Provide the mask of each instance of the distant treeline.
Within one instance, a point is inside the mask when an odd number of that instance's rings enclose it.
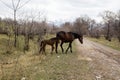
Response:
[[[54,23],[55,24],[50,24],[50,22],[48,25],[47,21],[41,21],[41,22],[33,20],[18,20],[15,22],[11,19],[7,18],[4,19],[0,18],[0,34],[6,34],[8,35],[14,33],[12,34],[16,33],[18,35],[23,35],[28,34],[33,36],[34,35],[42,35],[46,33],[55,33],[59,31],[70,31],[86,35],[93,37],[98,38],[101,36],[104,36],[106,40],[112,41],[111,40],[111,38],[114,37],[118,38],[119,42],[120,40],[120,11],[117,12],[119,13],[115,13],[110,11],[105,11],[99,15],[102,17],[103,21],[101,23],[97,23],[94,19],[89,18],[88,16],[84,16],[76,18],[77,19],[73,22],[68,22],[62,23],[59,27]],[[15,23],[16,23],[17,29],[16,31],[15,28],[13,24],[14,24]]]

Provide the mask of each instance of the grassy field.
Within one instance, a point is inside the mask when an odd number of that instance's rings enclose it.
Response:
[[[71,52],[69,50],[68,54],[63,54],[62,55],[61,50],[59,46],[58,52],[59,52],[58,54],[54,53],[53,54],[53,55],[48,54],[44,60],[38,65],[40,66],[35,68],[37,68],[37,72],[34,77],[35,80],[88,80],[89,77],[89,80],[93,80],[92,79],[90,75],[89,76],[90,70],[88,66],[88,61],[84,60],[83,61],[78,60],[78,54],[77,50],[75,46],[76,46],[75,41],[73,44],[73,53],[69,53]],[[67,44],[65,44],[63,46],[65,50],[67,48]],[[48,52],[49,54],[49,49]]]
[[[91,40],[95,42],[97,42],[104,45],[112,48],[118,50],[120,50],[120,43],[116,38],[112,38],[112,41],[111,42],[106,40],[104,40],[106,39],[102,37],[99,39],[87,37],[87,39]]]
[[[17,48],[13,47],[13,43],[14,41],[13,37],[9,39],[11,40],[10,41],[8,45],[8,40],[9,40],[8,36],[4,35],[0,35],[0,80],[20,80],[22,76],[27,75],[29,74],[26,74],[30,71],[29,70],[32,66],[32,62],[29,61],[33,59],[34,59],[36,53],[38,53],[38,45],[36,41],[37,40],[30,41],[30,50],[24,53],[24,38],[25,37],[21,36],[18,37]]]
[[[30,41],[30,50],[25,53],[23,51],[23,47],[22,47],[24,44],[23,37],[19,37],[19,44],[18,48],[11,47],[12,53],[10,54],[6,54],[7,41],[8,37],[4,35],[0,35],[0,80],[93,80],[90,74],[91,72],[88,66],[88,61],[84,60],[81,60],[81,61],[77,59],[78,55],[78,53],[76,49],[76,45],[74,41],[73,46],[73,53],[70,53],[70,51],[68,51],[68,54],[63,54],[62,55],[61,50],[59,46],[58,53],[57,55],[54,51],[52,56],[50,53],[50,46],[47,46],[46,51],[47,55],[36,55],[38,52],[38,48],[39,48],[37,43],[36,40]],[[55,35],[46,35],[45,38],[47,39],[54,36]],[[68,44],[64,44],[63,46],[65,50],[66,49]],[[14,40],[11,40],[11,44],[13,41]]]

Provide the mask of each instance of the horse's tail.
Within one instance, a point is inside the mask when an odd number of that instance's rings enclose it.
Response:
[[[57,33],[56,36],[57,40],[59,40],[60,36],[61,35]]]
[[[58,39],[56,35],[55,47],[56,47],[55,51],[56,49],[56,53],[59,53],[57,51],[58,45],[60,42],[59,37]]]
[[[60,40],[58,38],[56,42],[59,43],[60,43]]]

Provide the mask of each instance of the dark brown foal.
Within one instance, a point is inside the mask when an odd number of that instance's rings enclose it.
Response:
[[[50,45],[52,48],[51,47],[52,51],[51,49],[51,55],[54,49],[54,45],[55,43],[59,43],[59,42],[58,38],[54,37],[55,38],[51,38],[47,40],[43,40],[41,41],[39,53],[42,52],[43,53],[44,52],[46,56],[45,49],[46,45]]]

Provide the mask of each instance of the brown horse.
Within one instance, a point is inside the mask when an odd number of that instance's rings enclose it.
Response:
[[[80,35],[76,33],[71,32],[67,32],[61,31],[57,33],[56,36],[60,41],[61,39],[61,44],[60,45],[63,53],[64,51],[63,46],[62,48],[63,43],[69,43],[69,45],[67,49],[66,50],[66,54],[68,50],[70,47],[71,54],[72,52],[72,43],[74,39],[78,39],[81,43],[82,45],[83,43],[83,35],[82,34]],[[58,42],[57,44],[56,42],[56,54],[57,52]]]
[[[41,51],[45,53],[46,56],[45,49],[46,45],[50,45],[52,48],[51,53],[51,55],[54,49],[54,45],[55,43],[59,43],[59,40],[55,37],[53,38],[51,38],[47,40],[43,40],[41,41],[39,53],[41,52]]]

